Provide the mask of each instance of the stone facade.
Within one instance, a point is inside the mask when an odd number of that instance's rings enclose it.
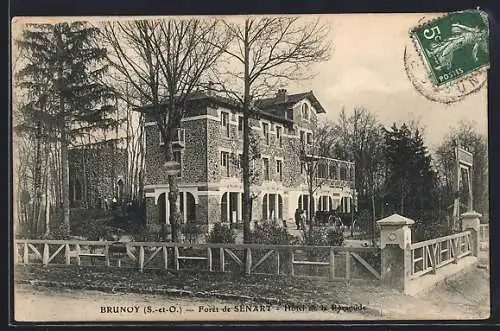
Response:
[[[118,200],[123,198],[127,163],[127,156],[126,149],[119,147],[119,141],[113,139],[75,147],[69,150],[70,190],[70,203],[76,207],[80,206],[85,207],[106,207],[106,202],[111,203],[114,197]]]
[[[243,151],[242,140],[242,111],[230,101],[220,97],[200,93],[192,101],[182,120],[180,129],[184,131],[183,148],[178,149],[181,155],[181,173],[178,183],[180,193],[179,206],[186,222],[195,217],[197,222],[209,225],[220,221],[234,223],[242,222],[242,195],[243,191],[241,171],[238,161]],[[302,196],[308,196],[307,185],[296,148],[300,138],[300,132],[312,133],[317,124],[318,115],[325,112],[311,91],[306,93],[290,95],[287,102],[269,99],[255,103],[260,110],[258,118],[250,118],[250,124],[253,133],[258,139],[261,158],[252,162],[252,167],[259,169],[260,175],[252,185],[252,194],[254,198],[252,208],[252,216],[254,220],[260,220],[264,218],[293,219],[296,207],[310,208]],[[145,189],[147,204],[148,223],[169,223],[167,191],[168,183],[163,166],[165,158],[159,130],[155,121],[147,112],[147,108],[142,108],[146,113],[146,154]],[[332,177],[326,179],[314,198],[316,210],[331,210],[340,206],[344,212],[350,211],[354,195],[354,164],[343,160],[325,159],[328,163],[344,169],[342,179],[338,170],[332,171]],[[268,165],[268,171],[265,171],[265,161]]]

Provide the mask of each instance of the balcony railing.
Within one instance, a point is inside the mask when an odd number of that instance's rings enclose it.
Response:
[[[307,162],[311,161],[318,162],[315,166],[316,170],[316,178],[323,179],[333,182],[331,184],[335,186],[349,186],[345,184],[354,182],[355,178],[354,166],[354,162],[318,156],[307,155],[302,158]]]

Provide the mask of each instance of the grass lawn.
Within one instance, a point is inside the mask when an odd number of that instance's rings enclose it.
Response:
[[[187,271],[176,273],[152,270],[145,270],[143,274],[136,270],[128,269],[112,269],[101,267],[53,266],[45,267],[38,265],[18,265],[15,271],[15,282],[37,285],[74,288],[79,289],[98,290],[108,292],[128,292],[141,293],[174,294],[191,296],[210,296],[222,298],[262,301],[281,304],[287,303],[317,305],[321,304],[330,305],[334,303],[339,304],[364,304],[349,295],[357,287],[341,282],[334,282],[267,275],[252,275],[248,276],[223,273],[196,273]],[[381,292],[381,290],[374,284],[363,284],[363,291]]]

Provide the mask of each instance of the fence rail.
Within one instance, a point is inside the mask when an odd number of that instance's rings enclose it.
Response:
[[[458,260],[472,253],[471,246],[471,234],[468,230],[460,233],[411,244],[411,278],[415,278],[431,272],[434,273],[440,268],[450,263],[457,263]]]
[[[131,267],[143,271],[147,269],[179,270],[190,269],[224,272],[244,272],[248,274],[265,274],[288,275],[298,277],[318,277],[332,280],[369,279],[380,280],[380,249],[371,247],[303,246],[278,245],[240,244],[199,244],[160,242],[132,242],[120,243],[104,241],[44,240],[19,239],[15,241],[15,263],[20,264],[40,263],[44,265],[69,265],[73,264],[82,265],[89,261],[93,265],[101,264],[107,267]]]

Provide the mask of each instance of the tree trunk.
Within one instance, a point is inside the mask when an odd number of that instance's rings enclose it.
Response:
[[[171,226],[171,234],[173,242],[180,242],[181,237],[180,224],[181,216],[177,207],[177,200],[179,193],[176,175],[168,175],[169,191],[168,195],[169,205],[169,219]],[[165,144],[165,150],[166,162],[174,160],[172,146],[172,133],[173,129],[169,126],[166,131]],[[171,109],[173,109],[173,105],[171,105]]]
[[[375,201],[373,187],[372,190],[371,196],[372,212],[372,220],[371,224],[372,242],[372,246],[375,246],[375,223],[376,219],[375,208]]]
[[[309,186],[309,227],[308,229],[310,238],[312,238],[313,231],[314,207],[313,189],[312,180],[311,183]]]
[[[248,19],[245,23],[244,57],[244,91],[243,114],[243,187],[244,195],[243,226],[243,236],[244,243],[250,243],[250,237],[251,208],[252,200],[250,194],[250,173],[249,168],[250,164],[249,160],[250,128],[249,124],[250,106],[250,88],[249,65],[249,46],[248,33],[249,35]]]
[[[70,214],[69,191],[69,169],[68,148],[68,144],[66,134],[66,132],[62,132],[61,138],[61,148],[62,180],[62,189],[63,209],[64,215],[63,222],[65,226],[68,235],[71,233],[70,228]]]
[[[50,234],[50,197],[49,199],[50,193],[50,187],[49,183],[50,175],[48,168],[46,171],[46,190],[45,195],[46,193],[45,202],[45,234],[46,236]]]

